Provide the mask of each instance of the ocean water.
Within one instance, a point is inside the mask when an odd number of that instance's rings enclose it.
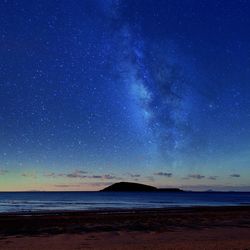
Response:
[[[138,209],[173,207],[211,206],[239,206],[250,205],[250,192],[189,192],[179,193],[157,192],[137,192],[133,193],[129,192],[51,192],[0,192],[0,213],[7,212],[24,212],[47,211],[88,210],[98,210],[129,209],[133,208]]]

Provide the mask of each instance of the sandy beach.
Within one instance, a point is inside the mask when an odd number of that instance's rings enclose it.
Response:
[[[8,250],[17,249],[27,250],[32,249],[52,249],[56,250],[81,249],[191,249],[250,249],[250,207],[247,206],[243,207],[220,207],[186,208],[118,211],[78,212],[42,213],[24,214],[0,214],[0,249],[4,249]]]

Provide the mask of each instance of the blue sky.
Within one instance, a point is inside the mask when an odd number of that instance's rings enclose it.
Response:
[[[82,1],[1,1],[0,6],[1,17],[0,39],[0,190],[95,190],[117,181],[125,180],[141,182],[161,187],[179,187],[196,190],[212,189],[221,190],[250,190],[250,67],[249,1],[245,1],[145,0],[86,0]]]

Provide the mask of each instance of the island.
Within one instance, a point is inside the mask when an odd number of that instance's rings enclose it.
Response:
[[[111,185],[99,191],[104,192],[184,192],[183,190],[176,188],[164,188],[160,189],[153,186],[143,184],[139,183],[127,182],[120,182]]]

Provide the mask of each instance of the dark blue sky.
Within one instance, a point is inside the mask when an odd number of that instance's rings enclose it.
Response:
[[[6,1],[0,2],[0,190],[53,190],[62,189],[93,190],[119,180],[137,181],[159,186],[177,186],[191,189],[250,190],[250,16],[250,1],[146,0],[25,1]]]

